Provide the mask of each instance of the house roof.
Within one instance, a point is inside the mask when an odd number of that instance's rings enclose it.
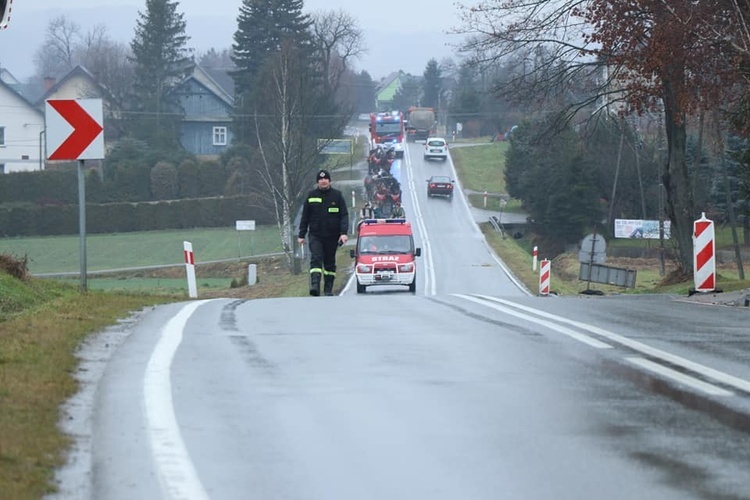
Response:
[[[234,89],[234,81],[230,73],[234,69],[230,68],[203,68],[206,73],[218,84],[227,95],[233,98],[235,94]]]
[[[230,106],[233,106],[234,100],[232,95],[221,85],[216,81],[212,75],[213,74],[220,78],[221,78],[221,70],[213,70],[211,75],[209,71],[196,64],[195,64],[190,74],[189,74],[179,83],[181,84],[191,79],[194,79],[223,101]],[[229,78],[228,74],[225,73],[226,77]]]
[[[376,93],[380,92],[380,91],[389,86],[397,79],[404,75],[400,69],[399,71],[393,72],[388,75],[382,79],[376,84],[375,89]]]
[[[55,94],[62,87],[73,78],[78,77],[82,77],[90,82],[99,92],[102,97],[111,102],[114,101],[114,98],[107,88],[102,85],[86,68],[80,65],[77,65],[44,93],[36,102],[37,107],[43,105],[48,97]]]
[[[43,85],[40,83],[23,83],[16,78],[10,71],[5,68],[0,68],[0,81],[2,81],[8,85],[21,95],[28,101],[32,103],[43,93]]]
[[[43,116],[43,112],[34,106],[32,102],[29,100],[22,94],[12,85],[7,83],[0,78],[0,88],[4,88],[10,91],[11,94],[19,100],[31,110],[36,113]]]

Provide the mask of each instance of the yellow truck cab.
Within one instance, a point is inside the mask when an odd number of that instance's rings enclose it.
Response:
[[[351,257],[355,259],[354,267],[357,286],[357,293],[365,293],[368,286],[383,285],[406,285],[411,293],[416,293],[416,257],[421,256],[421,248],[415,248],[411,224],[404,219],[365,219],[358,225],[358,235],[356,248],[350,251]]]

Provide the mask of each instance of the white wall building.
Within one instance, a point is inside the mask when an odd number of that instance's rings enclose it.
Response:
[[[0,79],[0,173],[40,170],[44,168],[44,136],[45,120],[44,113],[35,107],[7,83]]]

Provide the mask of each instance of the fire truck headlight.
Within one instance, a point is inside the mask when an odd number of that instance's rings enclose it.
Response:
[[[372,265],[360,264],[357,267],[357,272],[364,273],[368,273],[372,272]]]
[[[412,263],[406,263],[408,264],[403,264],[399,266],[399,271],[402,272],[408,273],[409,272],[413,272],[414,268],[414,264]]]

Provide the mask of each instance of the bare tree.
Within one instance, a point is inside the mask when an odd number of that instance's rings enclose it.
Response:
[[[287,252],[292,272],[300,272],[300,261],[295,257],[296,235],[293,218],[299,210],[303,196],[312,185],[313,173],[319,166],[320,146],[317,139],[336,137],[348,119],[349,115],[337,115],[331,92],[321,86],[315,70],[306,56],[306,49],[298,47],[292,40],[285,40],[280,51],[270,58],[264,69],[262,95],[253,117],[255,138],[258,145],[258,161],[253,165],[255,176],[262,181],[251,186],[261,197],[266,205],[273,207],[283,247]]]
[[[60,16],[51,20],[46,28],[44,44],[38,49],[34,57],[37,75],[43,78],[48,77],[59,78],[73,68],[76,64],[75,56],[76,50],[81,42],[81,29],[79,25],[64,16]]]
[[[343,10],[327,11],[315,13],[312,17],[313,23],[311,27],[314,45],[319,55],[325,80],[332,89],[338,89],[342,76],[348,69],[351,61],[365,53],[362,30],[358,27],[356,20]]]
[[[727,11],[719,1],[689,2],[682,0],[642,0],[638,2],[615,2],[599,0],[486,0],[473,7],[462,6],[463,31],[475,35],[465,47],[479,63],[498,61],[513,54],[523,54],[518,72],[504,89],[524,89],[544,107],[552,102],[546,94],[551,89],[572,87],[559,85],[575,80],[589,84],[585,92],[572,95],[564,115],[568,120],[582,109],[596,104],[597,110],[617,113],[659,111],[664,113],[664,124],[667,140],[667,161],[663,179],[668,201],[667,210],[672,221],[672,233],[677,242],[680,262],[686,275],[692,273],[692,221],[696,216],[691,183],[686,164],[686,119],[689,114],[713,106],[721,96],[722,84],[726,82],[726,63],[719,55],[724,42],[709,32],[722,26],[718,21]],[[726,23],[719,32],[726,37]]]
[[[132,86],[134,74],[134,66],[132,62],[130,49],[127,44],[113,41],[109,36],[105,25],[99,24],[84,35],[81,43],[78,47],[75,54],[75,60],[89,71],[96,79],[118,102],[122,102]]]

